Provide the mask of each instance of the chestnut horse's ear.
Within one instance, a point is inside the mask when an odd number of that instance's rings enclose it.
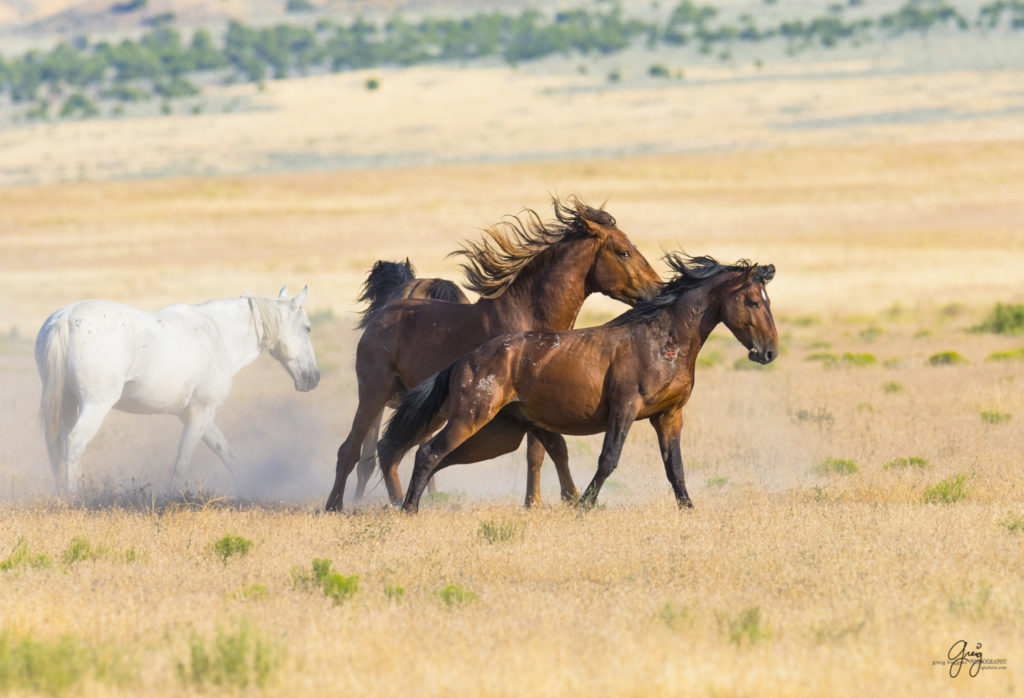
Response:
[[[585,218],[581,218],[584,225],[585,229],[588,234],[597,238],[602,241],[608,237],[609,233],[608,229],[604,226],[600,224]]]

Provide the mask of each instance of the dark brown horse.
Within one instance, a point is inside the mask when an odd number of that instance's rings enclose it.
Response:
[[[376,415],[390,401],[493,336],[532,329],[555,330],[571,328],[586,297],[595,291],[631,304],[656,296],[662,281],[608,213],[573,198],[566,202],[554,201],[555,222],[545,224],[533,210],[487,229],[483,243],[469,243],[459,253],[466,257],[467,288],[481,294],[477,303],[465,305],[413,299],[391,302],[369,322],[357,348],[356,367],[359,386],[359,403],[349,436],[339,448],[334,486],[327,502],[327,510],[341,510],[346,480],[358,458],[359,448]],[[539,502],[539,469],[546,449],[557,467],[563,499],[575,500],[577,491],[568,468],[568,454],[563,437],[532,428],[528,446],[528,504]],[[454,457],[468,463],[491,458],[517,449],[527,431],[518,422],[498,419],[477,438],[468,440]],[[397,477],[397,461],[380,461],[391,501],[401,502],[402,488]]]
[[[371,320],[390,302],[410,298],[426,299],[457,303],[470,303],[469,299],[458,285],[449,280],[437,278],[417,278],[411,261],[407,257],[403,263],[379,260],[373,265],[364,282],[358,301],[367,304],[361,315],[358,327],[364,330]],[[377,442],[383,412],[380,412],[371,426],[363,442],[357,469],[357,486],[355,494],[356,500],[361,499],[376,465]]]
[[[713,328],[723,322],[749,351],[749,359],[766,365],[777,356],[777,335],[765,286],[774,277],[774,265],[759,266],[744,261],[725,267],[709,257],[689,258],[674,254],[665,257],[676,274],[657,298],[642,303],[601,327],[558,332],[528,332],[497,337],[463,357],[433,378],[409,392],[389,423],[380,446],[382,458],[392,459],[421,439],[440,414],[448,421],[444,428],[418,450],[404,509],[415,513],[426,481],[438,469],[449,465],[448,455],[497,417],[556,433],[581,435],[605,432],[598,468],[580,503],[592,507],[604,482],[616,466],[631,423],[649,418],[656,432],[666,472],[680,506],[693,507],[685,487],[680,448],[682,410],[692,391],[696,357]]]

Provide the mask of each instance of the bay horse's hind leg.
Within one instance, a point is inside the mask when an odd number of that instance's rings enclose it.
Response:
[[[545,450],[550,456],[556,468],[559,480],[562,502],[575,503],[579,498],[579,492],[573,480],[569,465],[567,446],[563,435],[536,428],[528,433],[528,480],[526,502],[527,507],[541,504],[540,485],[540,471]]]
[[[363,498],[367,485],[377,465],[377,445],[383,414],[381,410],[366,435],[361,446],[360,458],[357,464],[357,485],[355,495],[357,501]]]
[[[360,399],[349,435],[339,448],[337,456],[335,481],[325,507],[327,511],[342,511],[346,481],[359,459],[361,446],[368,432],[381,413],[389,397],[385,391],[364,385],[368,381],[360,380]],[[393,501],[401,496],[401,485],[397,481],[397,475],[390,483],[388,477],[389,473],[385,472],[385,482]],[[392,491],[392,487],[397,486],[397,492]]]

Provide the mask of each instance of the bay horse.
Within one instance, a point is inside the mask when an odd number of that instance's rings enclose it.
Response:
[[[335,481],[325,507],[329,511],[341,510],[346,480],[356,462],[366,433],[384,406],[437,371],[494,336],[531,329],[554,330],[571,328],[586,297],[596,291],[632,305],[656,295],[662,285],[658,275],[606,211],[593,208],[574,197],[565,202],[553,200],[555,222],[546,223],[531,209],[486,229],[483,243],[470,242],[454,254],[465,256],[466,287],[481,296],[476,302],[468,305],[409,299],[392,302],[371,319],[358,343],[356,361],[359,401],[350,433],[338,450]],[[568,468],[568,453],[563,437],[536,429],[525,430],[515,421],[498,419],[477,439],[469,440],[455,457],[472,463],[516,450],[529,430],[527,505],[539,503],[539,473],[545,449],[550,454],[558,472],[563,499],[574,501],[578,495]],[[397,474],[397,461],[380,461],[390,499],[400,504],[403,490]]]
[[[680,449],[682,410],[692,392],[697,355],[713,328],[723,322],[748,351],[750,360],[766,365],[778,355],[777,335],[765,286],[774,277],[774,265],[755,265],[743,260],[727,267],[710,257],[688,257],[670,253],[665,259],[676,274],[657,297],[644,302],[602,326],[568,331],[534,331],[496,337],[458,360],[432,379],[409,391],[389,423],[380,447],[383,459],[395,458],[420,440],[440,415],[448,421],[442,430],[419,448],[403,510],[416,513],[426,480],[438,469],[451,464],[447,457],[497,416],[554,433],[584,435],[605,432],[596,474],[579,501],[582,506],[594,506],[603,483],[616,466],[629,428],[634,421],[647,418],[655,429],[666,472],[680,507],[693,507],[685,486]]]
[[[112,409],[139,414],[177,414],[184,426],[171,472],[171,485],[189,462],[200,438],[221,460],[238,486],[235,454],[214,421],[216,411],[228,396],[235,374],[265,351],[282,364],[299,392],[316,388],[320,375],[310,338],[311,324],[303,307],[309,288],[289,299],[283,287],[277,299],[250,296],[212,300],[198,305],[176,304],[151,313],[107,300],[83,300],[58,309],[44,323],[35,341],[35,358],[42,383],[41,416],[48,453],[58,491],[74,493],[78,484],[80,464],[85,448],[98,431],[106,414]]]
[[[456,303],[470,303],[469,299],[458,285],[449,280],[438,278],[417,278],[412,262],[407,258],[402,262],[380,260],[376,261],[367,276],[357,301],[367,305],[361,313],[358,329],[365,329],[369,323],[389,302],[409,298],[428,299]],[[357,483],[355,499],[360,501],[376,466],[377,444],[383,412],[380,412],[370,427],[363,442],[357,468]]]

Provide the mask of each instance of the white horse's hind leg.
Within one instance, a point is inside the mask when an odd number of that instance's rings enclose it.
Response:
[[[207,427],[202,437],[203,442],[219,457],[229,472],[233,480],[236,492],[240,498],[243,494],[239,482],[237,472],[239,461],[223,434],[215,424],[211,422]]]
[[[68,438],[78,416],[78,407],[75,398],[69,393],[65,393],[61,405],[60,421],[56,436],[56,440],[46,439],[46,444],[55,484],[58,493],[66,492],[65,465],[65,455],[67,451]]]
[[[173,492],[174,482],[185,469],[191,461],[196,445],[212,423],[213,410],[193,410],[181,415],[184,426],[180,440],[177,455],[172,468],[168,490]]]
[[[64,457],[64,489],[72,494],[76,491],[80,474],[80,465],[85,448],[98,432],[103,420],[113,405],[105,403],[89,403],[82,405],[74,424],[67,436]]]

